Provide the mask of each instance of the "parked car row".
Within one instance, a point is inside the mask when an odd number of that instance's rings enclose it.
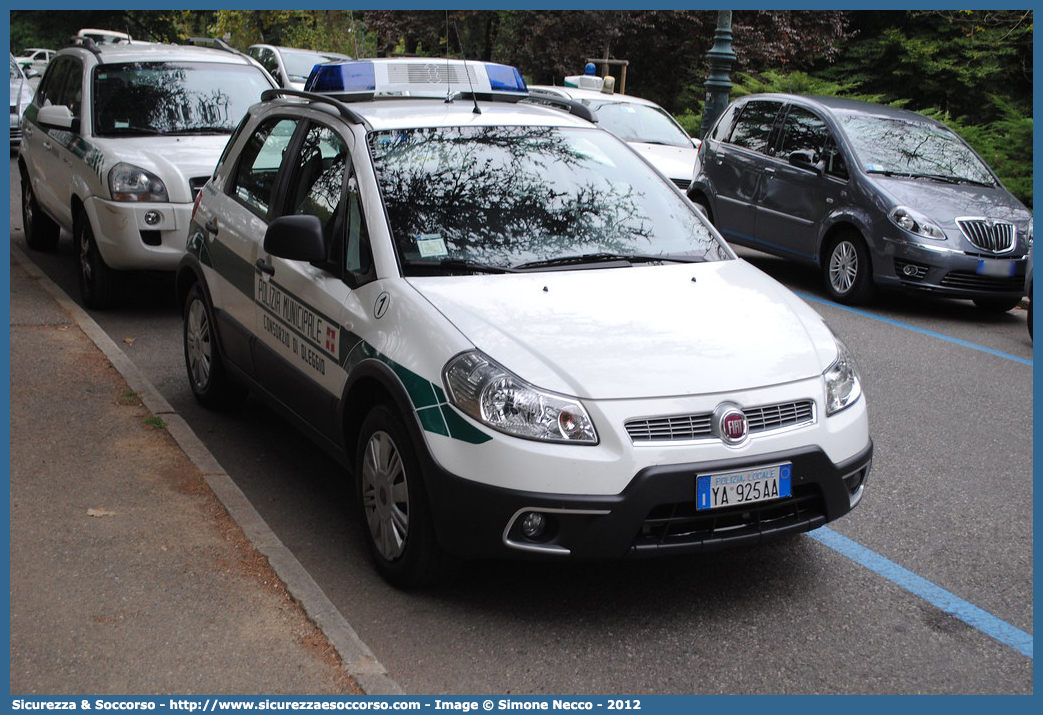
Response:
[[[415,59],[314,61],[302,92],[289,75],[278,81],[248,54],[225,49],[86,40],[57,52],[25,114],[19,158],[25,238],[34,251],[54,248],[63,227],[76,241],[82,299],[92,309],[113,305],[120,270],[175,270],[188,384],[199,403],[219,409],[255,392],[344,463],[354,481],[359,522],[379,573],[399,587],[429,582],[458,557],[633,558],[745,544],[815,528],[847,514],[862,498],[873,460],[866,403],[854,358],[811,307],[735,254],[723,238],[820,261],[831,293],[841,300],[865,299],[871,286],[905,263],[926,266],[919,285],[932,285],[935,253],[976,277],[973,290],[1026,278],[1023,262],[1032,227],[981,161],[938,124],[848,103],[776,96],[743,99],[729,109],[700,146],[689,192],[643,146],[651,135],[629,133],[616,114],[669,117],[653,104],[625,96],[548,88],[531,92],[516,68],[491,63]],[[976,214],[937,218],[969,188],[992,192]],[[974,295],[982,305],[1022,296],[1020,288]],[[887,164],[892,157],[873,141],[904,148],[905,166]],[[914,131],[921,158],[905,142]],[[961,172],[943,181],[942,165]]]

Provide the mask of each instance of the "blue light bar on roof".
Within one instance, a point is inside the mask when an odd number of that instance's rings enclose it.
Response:
[[[430,58],[396,58],[388,59],[354,60],[328,63],[315,66],[305,85],[305,90],[336,95],[372,96],[425,97],[444,98],[460,93],[527,95],[527,87],[519,70],[512,66],[492,63]]]
[[[372,94],[376,91],[375,69],[373,63],[369,62],[352,61],[337,63],[316,65],[306,81],[305,90],[323,93]]]
[[[492,90],[497,91],[527,93],[527,87],[521,74],[517,68],[512,66],[488,63],[484,63]]]

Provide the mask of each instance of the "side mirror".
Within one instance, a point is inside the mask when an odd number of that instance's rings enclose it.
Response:
[[[288,260],[311,262],[321,262],[327,259],[327,248],[322,225],[318,217],[311,215],[291,215],[277,218],[269,226],[264,236],[263,247],[267,253]]]
[[[42,126],[75,131],[74,126],[77,120],[69,108],[63,105],[42,107],[37,114],[37,120]]]
[[[804,150],[800,150],[791,153],[788,158],[788,162],[793,166],[811,171],[817,174],[822,174],[822,167],[814,161],[814,154],[810,151]]]
[[[29,67],[23,69],[24,76],[28,79],[34,79],[41,76],[38,71]]]

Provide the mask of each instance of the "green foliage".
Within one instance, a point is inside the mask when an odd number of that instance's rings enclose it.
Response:
[[[880,95],[861,95],[856,92],[857,84],[853,82],[842,83],[810,75],[801,71],[786,73],[780,70],[768,70],[756,74],[738,73],[732,78],[734,85],[731,96],[736,97],[757,93],[783,93],[822,96],[840,96],[874,102],[881,101]]]

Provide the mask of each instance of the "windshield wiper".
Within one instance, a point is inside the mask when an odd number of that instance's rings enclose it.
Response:
[[[159,132],[164,135],[182,135],[205,134],[231,134],[234,129],[222,126],[201,126],[197,127],[189,127],[178,129]]]
[[[963,177],[939,174],[895,171],[878,169],[868,170],[868,173],[881,174],[894,177],[929,179],[946,183],[957,184],[966,183],[975,184],[983,186],[994,186],[994,183],[980,181]]]
[[[662,254],[631,254],[604,252],[581,254],[528,262],[511,266],[516,270],[528,270],[544,268],[561,268],[565,269],[576,266],[609,263],[623,263],[630,265],[637,263],[659,263],[668,262],[689,263],[700,262],[704,259],[699,257]]]
[[[518,271],[511,267],[457,259],[430,260],[408,259],[403,261],[404,266],[451,271],[458,270],[463,270],[475,273],[513,273]]]

